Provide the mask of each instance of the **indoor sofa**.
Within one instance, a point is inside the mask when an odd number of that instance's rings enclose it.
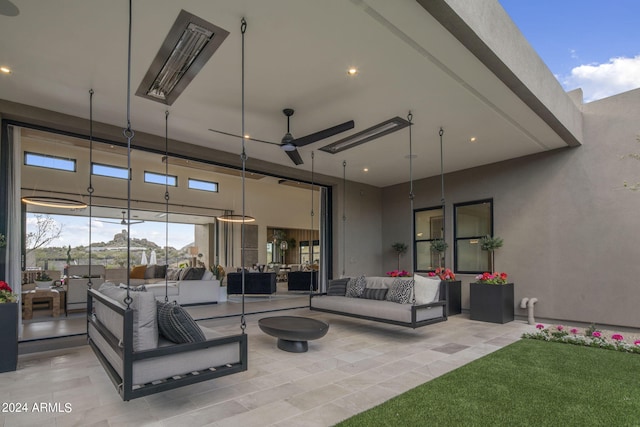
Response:
[[[270,295],[276,293],[276,272],[266,272],[262,273],[256,272],[245,272],[245,294],[263,294]],[[242,272],[227,273],[227,295],[238,294],[242,294]]]
[[[220,281],[215,279],[213,273],[203,268],[194,268],[188,267],[177,269],[165,269],[164,266],[154,265],[152,266],[137,266],[132,270],[129,285],[134,288],[144,285],[147,291],[152,292],[158,301],[164,301],[165,290],[170,302],[174,301],[181,305],[215,303],[219,301]]]
[[[287,283],[289,291],[310,291],[311,278],[313,275],[313,290],[317,292],[318,286],[318,281],[319,271],[292,271],[288,273]]]

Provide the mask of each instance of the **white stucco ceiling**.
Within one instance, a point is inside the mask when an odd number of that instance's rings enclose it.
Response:
[[[408,128],[336,155],[318,151],[321,146],[395,116],[406,117],[410,109],[413,114],[413,179],[436,175],[440,172],[439,129],[444,127],[445,171],[449,172],[566,146],[565,142],[550,127],[414,0],[328,0],[324,1],[294,0],[243,1],[235,0],[133,0],[132,74],[131,89],[134,93],[181,8],[231,32],[227,39],[170,109],[170,138],[233,153],[240,153],[240,140],[207,131],[211,128],[241,134],[241,18],[246,17],[246,132],[255,137],[279,142],[287,128],[282,109],[288,106],[297,110],[291,121],[291,131],[296,138],[353,119],[355,129],[299,149],[305,164],[296,167],[278,147],[247,141],[250,168],[252,159],[259,159],[307,171],[311,171],[311,151],[315,151],[315,172],[342,178],[342,162],[347,161],[347,179],[382,187],[408,181],[409,132]],[[14,0],[21,13],[16,17],[0,16],[0,63],[12,67],[12,75],[0,75],[0,98],[85,118],[88,118],[88,89],[94,88],[94,120],[124,127],[126,123],[127,48],[128,1]],[[131,95],[131,118],[133,129],[164,136],[164,112],[167,106]],[[360,74],[350,78],[345,70],[356,65]]]

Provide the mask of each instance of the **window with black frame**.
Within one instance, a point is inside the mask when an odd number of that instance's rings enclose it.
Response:
[[[433,241],[444,239],[444,228],[443,211],[442,207],[414,210],[414,270],[420,272],[434,271],[437,267],[444,267],[444,252],[432,252],[431,247]]]
[[[456,273],[481,273],[489,270],[489,252],[482,250],[480,242],[483,237],[493,235],[493,203],[492,199],[456,204],[454,204],[454,261]]]

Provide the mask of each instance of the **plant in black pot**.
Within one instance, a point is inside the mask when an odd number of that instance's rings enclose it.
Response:
[[[10,286],[4,281],[0,281],[0,323],[2,326],[2,334],[0,334],[0,372],[4,372],[15,371],[17,367],[18,341],[18,296],[14,294]]]
[[[470,316],[471,320],[477,320],[495,323],[506,323],[514,320],[514,287],[513,283],[508,283],[508,276],[506,272],[496,273],[485,272],[476,277],[476,282],[470,284]]]

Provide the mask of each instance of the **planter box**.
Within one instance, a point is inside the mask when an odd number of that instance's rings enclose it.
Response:
[[[459,314],[461,313],[461,281],[447,281],[447,286],[448,316]]]
[[[507,323],[514,320],[514,287],[513,283],[502,285],[497,285],[470,283],[470,316],[471,320],[477,320],[495,323]]]
[[[18,303],[0,303],[0,325],[2,325],[2,331],[0,334],[0,372],[16,371],[17,367],[18,345]]]

